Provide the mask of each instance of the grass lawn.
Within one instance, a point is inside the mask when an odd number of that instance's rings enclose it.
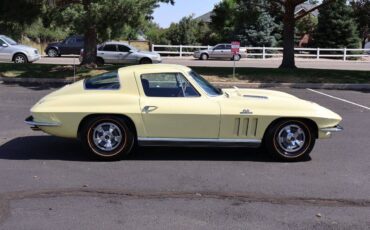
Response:
[[[235,79],[232,75],[232,68],[222,67],[191,67],[197,72],[203,75],[209,80],[213,82],[239,82],[239,81],[255,83],[341,83],[370,83],[370,71],[325,70],[319,69],[296,69],[292,70],[261,68],[237,68]],[[22,65],[7,63],[0,63],[0,76],[12,78],[12,77],[23,78],[72,78],[74,70],[72,66],[68,65],[27,64]],[[122,66],[107,65],[96,69],[89,69],[77,66],[76,69],[76,77],[81,78],[90,77],[102,73],[114,70]]]

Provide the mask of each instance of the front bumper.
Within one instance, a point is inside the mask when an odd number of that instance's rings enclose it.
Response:
[[[319,130],[319,134],[318,138],[321,139],[326,139],[331,138],[332,134],[332,133],[337,132],[343,131],[344,129],[340,126],[339,125],[332,127],[320,128]]]
[[[321,127],[320,131],[325,132],[339,132],[344,130],[343,127],[342,127],[338,125],[334,127],[322,128]]]
[[[29,62],[34,62],[41,59],[41,55],[40,54],[37,54],[33,55],[28,55],[27,58]]]
[[[28,125],[30,125],[32,130],[37,131],[41,130],[40,129],[40,127],[54,127],[59,126],[62,124],[58,122],[38,122],[34,121],[34,120],[33,116],[30,116],[26,118],[24,122]]]

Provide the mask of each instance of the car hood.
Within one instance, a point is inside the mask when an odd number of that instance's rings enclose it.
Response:
[[[53,46],[57,46],[61,44],[61,42],[52,42],[54,43],[50,43],[49,42],[48,47]]]
[[[11,46],[20,50],[31,50],[29,51],[37,50],[35,48],[28,46],[20,44],[16,44],[18,45]]]
[[[301,99],[287,93],[272,90],[256,89],[234,89],[224,89],[223,91],[230,95],[223,100],[223,105],[225,106],[234,113],[240,113],[242,108],[248,110],[255,115],[271,116],[290,117],[300,117],[321,118],[331,120],[333,124],[336,124],[343,119],[334,112],[313,102]]]

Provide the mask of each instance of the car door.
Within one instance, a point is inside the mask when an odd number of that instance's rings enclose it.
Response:
[[[9,46],[6,42],[1,39],[0,40],[0,60],[3,61],[10,61],[11,59],[11,50]]]
[[[223,58],[229,59],[233,57],[233,55],[231,51],[231,44],[226,44],[222,54],[223,56]]]
[[[118,45],[118,63],[123,63],[121,64],[128,63],[135,63],[137,62],[137,58],[136,58],[134,53],[132,52],[130,47],[123,45]]]
[[[73,53],[73,49],[72,47],[73,43],[77,42],[76,41],[76,38],[72,37],[70,37],[63,41],[63,42],[60,47],[60,50],[61,54],[71,54]]]
[[[118,58],[117,45],[115,44],[105,44],[98,53],[98,56],[103,58],[105,63],[110,64],[114,64],[118,63]]]
[[[138,83],[141,93],[140,104],[142,117],[145,129],[146,137],[151,138],[170,138],[193,139],[213,139],[218,138],[219,134],[220,114],[220,107],[217,101],[210,100],[209,98],[201,95],[189,82],[186,78],[183,73],[178,73],[172,72],[170,73],[140,73],[137,77]]]
[[[76,37],[75,43],[73,44],[72,49],[73,54],[80,54],[82,48],[83,50],[84,46],[84,38],[82,37]]]
[[[216,45],[218,46],[214,47],[209,56],[211,58],[223,58],[223,54],[225,47],[226,46],[222,44],[220,45]]]

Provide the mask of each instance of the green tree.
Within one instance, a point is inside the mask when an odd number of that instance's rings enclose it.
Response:
[[[22,0],[0,0],[0,32],[12,36],[19,39],[21,34],[23,30],[26,26],[32,24],[36,20],[38,15],[41,13],[43,1],[39,0],[28,1]]]
[[[220,42],[229,42],[233,40],[241,40],[242,45],[251,46],[272,46],[276,44],[275,32],[278,26],[265,7],[260,7],[266,2],[265,0],[255,1],[224,0],[215,6],[211,18],[212,20],[210,26],[217,35],[217,40]]]
[[[75,32],[83,34],[85,38],[83,60],[82,65],[96,66],[96,55],[97,51],[96,47],[98,38],[103,41],[103,40],[115,38],[121,36],[123,31],[131,32],[139,27],[145,20],[149,19],[154,9],[159,6],[159,2],[174,3],[174,0],[77,0],[65,0],[61,1],[57,1],[57,5],[49,13],[59,24],[70,25]]]
[[[327,0],[319,4],[302,14],[296,17],[295,12],[296,7],[301,4],[306,2],[315,3],[318,1],[314,0],[270,0],[266,7],[272,7],[270,6],[278,7],[280,6],[283,10],[282,18],[283,26],[282,36],[283,38],[283,59],[280,68],[287,68],[289,69],[296,68],[295,61],[294,49],[295,45],[295,29],[296,21],[301,19],[315,10],[322,8],[332,2],[337,0]],[[252,0],[240,0],[243,1],[254,1]]]
[[[370,0],[352,0],[351,3],[354,13],[354,17],[357,23],[358,27],[359,35],[362,39],[362,45],[364,45],[367,38],[368,39],[369,39],[370,33]]]
[[[346,0],[338,0],[332,4],[330,8],[323,8],[319,10],[318,25],[317,30],[315,34],[315,42],[318,47],[327,48],[341,48],[345,47],[350,48],[358,48],[360,43],[360,42],[357,30],[357,25],[353,18],[353,11],[351,7],[346,4]]]
[[[207,32],[208,28],[204,23],[194,19],[192,15],[187,17],[183,17],[179,22],[180,23],[172,23],[166,32],[166,38],[171,42],[169,43],[177,45],[182,44],[201,44],[204,37]]]

